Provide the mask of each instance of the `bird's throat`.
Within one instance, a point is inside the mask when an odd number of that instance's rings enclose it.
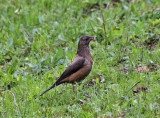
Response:
[[[88,45],[79,45],[78,47],[77,54],[80,56],[85,57],[90,56],[90,52],[89,47]]]

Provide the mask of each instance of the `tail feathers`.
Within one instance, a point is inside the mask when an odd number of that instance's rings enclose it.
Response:
[[[40,96],[41,96],[48,91],[56,86],[56,83],[53,84],[53,85],[43,92]]]

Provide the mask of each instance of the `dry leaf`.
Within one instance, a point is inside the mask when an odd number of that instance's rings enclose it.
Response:
[[[147,66],[143,66],[142,68],[141,66],[137,68],[134,70],[139,72],[142,71],[146,71],[148,69]]]
[[[133,91],[133,93],[139,93],[140,91],[145,92],[146,92],[148,88],[144,86],[140,86],[136,87]]]

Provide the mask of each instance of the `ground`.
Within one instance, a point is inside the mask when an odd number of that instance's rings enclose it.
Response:
[[[110,0],[59,0],[0,0],[0,84],[0,115],[2,118],[37,117],[83,117],[81,118],[97,117],[101,118],[106,117],[127,117],[131,118],[138,117],[143,118],[160,117],[160,40],[160,1],[158,0]],[[76,83],[76,92],[72,92],[72,85],[68,84],[61,85],[39,97],[42,92],[55,82],[56,79],[72,61],[76,53],[78,41],[82,35],[97,36],[97,40],[90,43],[91,54],[94,60],[92,70],[90,74],[80,85]]]

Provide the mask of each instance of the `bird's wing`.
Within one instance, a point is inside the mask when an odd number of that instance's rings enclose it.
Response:
[[[56,82],[57,83],[58,83],[62,80],[71,75],[77,71],[81,68],[82,68],[85,61],[86,60],[82,57],[76,57],[73,61],[66,69],[58,79]]]

